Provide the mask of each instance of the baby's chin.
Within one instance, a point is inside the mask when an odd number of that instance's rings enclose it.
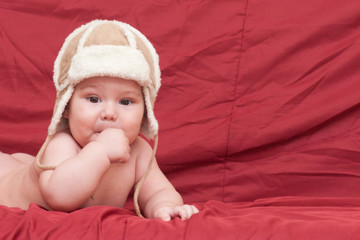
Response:
[[[94,142],[99,134],[100,133],[95,133],[91,135],[85,139],[79,140],[80,139],[75,139],[79,146],[82,148],[84,147],[91,142]]]
[[[89,140],[89,142],[95,141],[98,136],[100,133],[101,132],[97,132],[93,134],[92,134]]]

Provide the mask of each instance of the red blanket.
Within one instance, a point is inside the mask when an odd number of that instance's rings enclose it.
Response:
[[[67,213],[44,210],[36,205],[31,205],[28,211],[0,206],[0,239],[11,239],[239,239],[359,239],[360,233],[360,2],[356,0],[314,0],[297,1],[231,0],[185,1],[160,0],[152,1],[133,0],[75,1],[20,0],[0,2],[0,123],[0,151],[8,153],[21,152],[36,154],[46,136],[55,98],[55,90],[52,80],[53,62],[66,36],[82,24],[94,19],[114,19],[127,22],[145,34],[158,51],[162,73],[162,84],[154,110],[160,126],[157,160],[162,170],[188,203],[195,203],[202,210],[188,221],[174,220],[168,222],[138,218],[134,213],[130,199],[125,209],[98,206]]]

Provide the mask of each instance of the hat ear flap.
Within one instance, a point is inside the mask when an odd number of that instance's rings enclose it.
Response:
[[[61,130],[67,127],[68,123],[67,124],[67,119],[64,118],[64,110],[65,110],[74,90],[73,86],[69,86],[63,90],[58,96],[57,100],[56,100],[52,119],[50,125],[48,129],[48,135],[53,135],[60,130]]]
[[[141,132],[146,138],[150,139],[154,139],[154,138],[158,133],[159,126],[154,114],[154,99],[151,98],[150,89],[144,86],[143,91],[144,99],[145,103],[146,113],[144,116],[143,122],[141,128]]]
[[[66,105],[64,110],[62,116],[64,119],[68,119],[69,117],[69,107],[70,106]]]

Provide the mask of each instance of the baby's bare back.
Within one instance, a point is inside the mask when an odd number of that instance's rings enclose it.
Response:
[[[32,202],[46,207],[46,204],[42,200],[39,188],[38,181],[38,174],[39,174],[33,166],[34,158],[33,156],[26,154],[18,153],[10,155],[4,153],[0,153],[0,190],[1,194],[0,197],[0,204],[5,205],[11,207],[18,207],[22,209],[27,209],[30,203]]]

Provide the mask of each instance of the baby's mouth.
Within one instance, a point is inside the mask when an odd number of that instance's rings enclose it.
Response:
[[[100,133],[109,128],[112,128],[110,127],[107,127],[97,130],[94,131],[94,136],[97,137]]]

